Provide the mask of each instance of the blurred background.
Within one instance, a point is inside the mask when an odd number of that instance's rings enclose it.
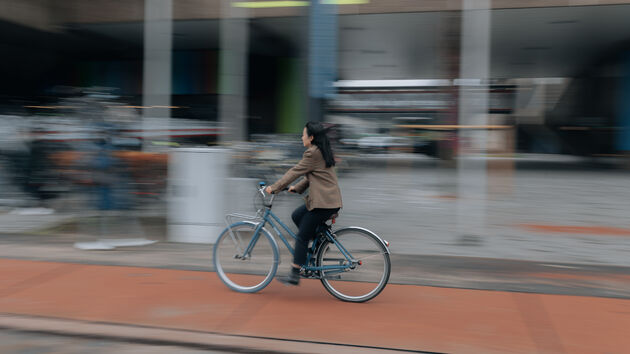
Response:
[[[566,283],[564,288],[538,284],[509,283],[509,276],[489,283],[456,277],[440,277],[445,267],[487,269],[502,268],[500,260],[620,267],[627,276],[630,265],[630,180],[630,0],[317,0],[307,1],[233,0],[0,0],[0,233],[5,243],[28,243],[26,235],[47,237],[36,242],[56,250],[5,248],[5,256],[36,257],[102,262],[116,255],[82,251],[145,245],[145,258],[154,252],[162,258],[145,262],[183,267],[211,267],[206,253],[190,258],[169,251],[179,243],[212,244],[225,225],[224,214],[234,212],[256,213],[255,187],[260,180],[272,183],[303,156],[300,135],[307,120],[320,121],[330,128],[344,204],[337,226],[361,225],[390,241],[395,267],[391,282],[398,283],[624,297],[630,296],[628,283]],[[273,210],[290,225],[290,212],[303,201],[299,198],[282,194]],[[450,258],[422,258],[417,255],[488,260],[489,267]]]
[[[155,239],[168,239],[167,223],[181,221],[196,210],[203,220],[221,226],[223,212],[249,208],[256,180],[272,182],[302,156],[299,134],[308,119],[330,124],[345,201],[343,224],[364,224],[398,241],[399,251],[513,257],[544,258],[557,253],[571,261],[610,261],[605,250],[550,244],[543,234],[557,230],[571,245],[582,241],[566,234],[609,230],[605,235],[630,234],[625,217],[628,195],[626,176],[630,146],[630,28],[626,21],[630,8],[624,1],[484,1],[342,0],[331,1],[242,1],[216,0],[78,1],[2,0],[0,16],[0,72],[0,148],[2,208],[12,219],[25,217],[17,230],[67,223],[66,214],[75,217],[69,228],[79,233],[113,235],[122,215],[132,219],[137,236],[148,237],[143,226],[156,226],[150,232]],[[219,147],[201,160],[187,159],[185,148]],[[624,238],[598,240],[614,250],[629,246]],[[204,195],[184,192],[207,182],[227,188],[207,189]],[[505,234],[534,233],[520,244]],[[617,260],[628,265],[627,257]]]

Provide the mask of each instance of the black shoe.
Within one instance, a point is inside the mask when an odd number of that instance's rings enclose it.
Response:
[[[295,268],[292,268],[288,275],[289,276],[279,276],[278,279],[282,284],[288,285],[295,286],[299,284],[300,278],[299,269]]]

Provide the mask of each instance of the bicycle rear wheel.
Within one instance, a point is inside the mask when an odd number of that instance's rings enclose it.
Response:
[[[277,270],[279,259],[278,249],[274,239],[264,228],[260,230],[255,246],[247,256],[243,254],[254,236],[257,224],[249,222],[240,222],[230,226],[223,231],[216,241],[213,252],[213,263],[218,276],[229,288],[236,291],[249,293],[261,290],[271,282]]]
[[[351,255],[354,262],[349,262],[337,246],[329,241],[324,241],[319,250],[317,257],[317,266],[335,265],[333,266],[353,264],[353,268],[345,271],[335,270],[321,271],[322,277],[321,281],[327,291],[340,300],[352,302],[365,302],[375,297],[383,290],[387,283],[391,272],[391,266],[389,254],[386,246],[375,234],[362,228],[350,227],[338,231],[333,234],[337,240]]]

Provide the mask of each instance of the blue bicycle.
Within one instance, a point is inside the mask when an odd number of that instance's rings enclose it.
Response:
[[[352,302],[365,302],[377,296],[385,287],[389,279],[391,268],[388,243],[369,230],[358,227],[349,227],[333,231],[332,226],[334,219],[319,226],[316,237],[308,249],[306,265],[302,267],[300,275],[304,278],[319,279],[329,293],[341,300]],[[227,219],[235,217],[247,220],[231,223],[219,236],[214,246],[213,261],[215,269],[221,281],[234,291],[252,293],[261,290],[271,282],[276,273],[280,259],[278,244],[265,225],[269,225],[293,255],[294,249],[277,226],[283,228],[294,240],[297,236],[271,211],[275,195],[264,195],[265,184],[261,181],[258,190],[263,202],[256,216],[252,217],[236,214],[229,214]]]

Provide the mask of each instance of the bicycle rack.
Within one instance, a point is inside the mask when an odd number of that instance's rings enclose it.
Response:
[[[237,221],[242,220],[262,220],[262,212],[259,210],[254,216],[245,214],[235,213],[227,214],[224,219],[225,222],[227,227],[228,227],[233,224]]]

